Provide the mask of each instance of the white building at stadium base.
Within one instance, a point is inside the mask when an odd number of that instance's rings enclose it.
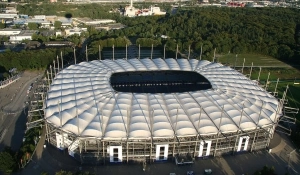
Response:
[[[46,123],[47,141],[62,150],[67,150],[69,154],[83,163],[128,162],[135,161],[162,161],[175,158],[178,164],[192,162],[194,158],[200,157],[217,156],[245,151],[253,151],[267,148],[274,133],[275,128],[282,113],[282,103],[262,88],[239,72],[221,64],[191,59],[146,59],[136,59],[98,60],[72,65],[58,72],[51,84],[44,105],[44,116]]]

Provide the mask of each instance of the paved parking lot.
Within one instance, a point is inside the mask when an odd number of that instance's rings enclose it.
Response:
[[[40,175],[41,172],[48,172],[50,175],[60,170],[65,170],[75,172],[82,168],[82,171],[88,171],[97,174],[114,174],[131,175],[135,174],[156,175],[169,175],[169,173],[176,173],[176,175],[185,175],[187,171],[194,171],[195,174],[203,174],[205,169],[213,169],[213,174],[222,175],[230,175],[253,174],[256,170],[260,169],[265,165],[275,168],[277,175],[283,175],[288,171],[287,166],[290,158],[290,169],[291,174],[298,174],[291,170],[294,169],[298,172],[300,172],[300,159],[297,152],[293,152],[291,157],[289,157],[289,153],[294,150],[292,145],[286,137],[278,135],[277,139],[282,139],[286,144],[279,151],[279,149],[274,153],[269,153],[265,150],[251,153],[244,153],[220,157],[196,160],[193,165],[182,166],[178,166],[173,162],[166,162],[149,164],[148,163],[144,172],[142,164],[133,164],[127,165],[126,163],[120,164],[110,164],[98,166],[82,166],[65,152],[60,151],[49,144],[46,148],[43,148],[44,142],[43,143],[44,135],[39,143],[38,149],[31,163],[22,171],[16,174],[26,175],[29,174],[36,175]],[[277,140],[278,144],[276,147],[280,146]]]

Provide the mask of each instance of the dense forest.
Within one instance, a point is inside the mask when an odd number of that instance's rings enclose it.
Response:
[[[125,24],[125,28],[119,30],[101,31],[96,30],[92,27],[88,27],[88,34],[84,37],[89,37],[89,54],[92,54],[97,55],[99,45],[102,47],[125,47],[126,44],[139,44],[143,47],[160,47],[162,48],[165,44],[168,52],[175,51],[177,43],[181,53],[185,53],[190,47],[193,52],[199,55],[202,46],[203,50],[202,58],[207,59],[212,59],[214,48],[218,54],[237,53],[258,53],[275,57],[287,61],[300,62],[300,14],[298,9],[280,8],[226,8],[209,7],[205,8],[179,8],[175,14],[167,13],[167,16],[153,16],[130,18],[122,17],[118,14],[112,14],[100,8],[98,9],[97,18],[103,14],[109,15],[118,22]],[[15,66],[20,70],[45,68],[56,58],[57,50],[49,49],[44,50],[24,51],[19,53],[7,52],[0,54],[0,70],[6,71]],[[92,4],[86,4],[76,10],[73,17],[84,16],[97,10]],[[21,13],[26,13],[31,8],[33,13],[43,14],[36,11],[34,11],[35,7],[30,8],[25,5],[23,10],[19,9]],[[57,10],[57,8],[65,13],[70,13],[71,7],[68,12],[65,7],[56,6],[51,10]],[[79,41],[81,37],[78,36],[70,40]],[[48,9],[50,4],[36,8],[44,8]],[[90,8],[94,10],[83,10],[80,8]],[[95,56],[95,58],[91,55],[89,59],[95,59],[99,56]],[[169,38],[161,38],[162,34]],[[76,45],[80,46],[77,41]],[[110,17],[104,15],[102,17]]]
[[[118,18],[119,22],[124,24],[128,27],[121,30],[116,30],[108,32],[105,36],[103,34],[101,39],[105,40],[110,37],[127,37],[144,38],[138,43],[149,48],[154,42],[156,46],[162,46],[166,44],[168,50],[175,50],[177,43],[181,51],[186,51],[191,46],[192,51],[199,53],[203,45],[203,57],[211,57],[214,49],[216,48],[217,52],[221,54],[229,53],[259,53],[290,61],[294,58],[299,58],[300,32],[300,14],[298,9],[276,8],[212,8],[179,9],[175,15],[168,15],[164,17],[157,16],[129,18]],[[99,35],[94,34],[91,40],[99,40]],[[161,35],[167,35],[168,39],[161,38]],[[108,48],[112,45],[106,45]],[[96,48],[94,45],[91,46]]]
[[[57,56],[58,54],[59,56],[62,50],[65,59],[69,58],[69,54],[73,54],[72,49],[67,47],[65,48],[60,49],[54,48],[50,48],[38,50],[22,50],[21,52],[17,52],[7,51],[3,53],[0,54],[0,72],[6,72],[10,69],[15,67],[19,70],[39,69],[43,69],[49,66]]]

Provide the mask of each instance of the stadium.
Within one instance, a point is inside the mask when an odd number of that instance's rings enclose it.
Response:
[[[178,164],[192,163],[195,158],[204,158],[264,149],[268,147],[279,119],[282,115],[282,103],[257,84],[236,70],[218,63],[210,62],[205,60],[187,59],[160,58],[152,59],[146,58],[144,59],[136,59],[96,60],[72,65],[58,72],[51,84],[44,105],[44,116],[46,125],[47,141],[59,149],[64,150],[82,163],[94,163],[101,164],[107,162],[111,163],[144,161],[148,162],[174,160]]]

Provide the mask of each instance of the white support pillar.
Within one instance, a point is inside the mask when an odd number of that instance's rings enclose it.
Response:
[[[262,68],[260,66],[260,68],[257,81],[258,81],[259,84],[261,72]]]
[[[214,50],[214,54],[213,61],[211,62],[216,62],[216,56],[215,58],[216,51],[216,47]]]
[[[199,152],[198,157],[203,157],[208,156],[210,155],[211,145],[212,141],[205,141],[205,142],[202,140],[201,139],[199,146]],[[203,149],[206,149],[206,152],[203,152]]]
[[[108,149],[109,154],[110,158],[110,162],[122,162],[122,157],[123,159],[122,154],[122,146],[109,146]]]
[[[50,64],[50,77],[52,83],[53,77],[52,70],[52,66]]]
[[[236,67],[237,60],[238,58],[238,54],[236,54],[236,56],[234,66],[234,70]]]
[[[54,78],[56,75],[56,69],[55,64],[55,60],[53,60],[53,64],[54,68],[53,67],[54,71]]]
[[[140,43],[139,45],[139,50],[138,55],[138,59],[140,59]]]
[[[276,97],[278,84],[279,83],[279,79],[278,77],[275,87],[274,94]]]
[[[61,62],[62,64],[61,69],[63,69],[64,68],[63,55],[61,50]]]
[[[88,63],[88,57],[87,44],[86,47],[86,60]]]
[[[152,43],[151,52],[151,58],[150,56],[151,60],[153,56],[153,45]]]
[[[74,64],[76,64],[76,51],[74,46],[73,50],[74,54]]]
[[[165,145],[156,145],[156,160],[158,161],[163,160],[167,160],[168,158],[168,151],[169,145],[167,144],[163,144]],[[160,152],[162,148],[163,152],[163,154]],[[161,156],[162,155],[164,156]]]
[[[49,71],[47,69],[47,75],[48,85],[48,89],[50,86],[50,82],[49,75]]]
[[[253,67],[253,62],[252,62],[250,70],[249,79],[251,80],[252,71]]]
[[[242,151],[246,151],[248,147],[249,138],[251,137],[248,136],[241,136],[239,139],[239,144],[238,145],[237,152]]]
[[[57,54],[57,62],[58,66],[57,71],[58,73],[60,69],[59,58]]]
[[[270,75],[270,71],[268,74],[268,75],[265,86],[265,90],[267,91],[268,84]]]
[[[202,60],[202,53],[203,49],[202,51],[203,47],[202,49],[203,45],[204,44],[201,45],[200,58],[198,59]]]
[[[243,63],[243,64],[241,72],[243,73],[245,62],[245,57]]]

